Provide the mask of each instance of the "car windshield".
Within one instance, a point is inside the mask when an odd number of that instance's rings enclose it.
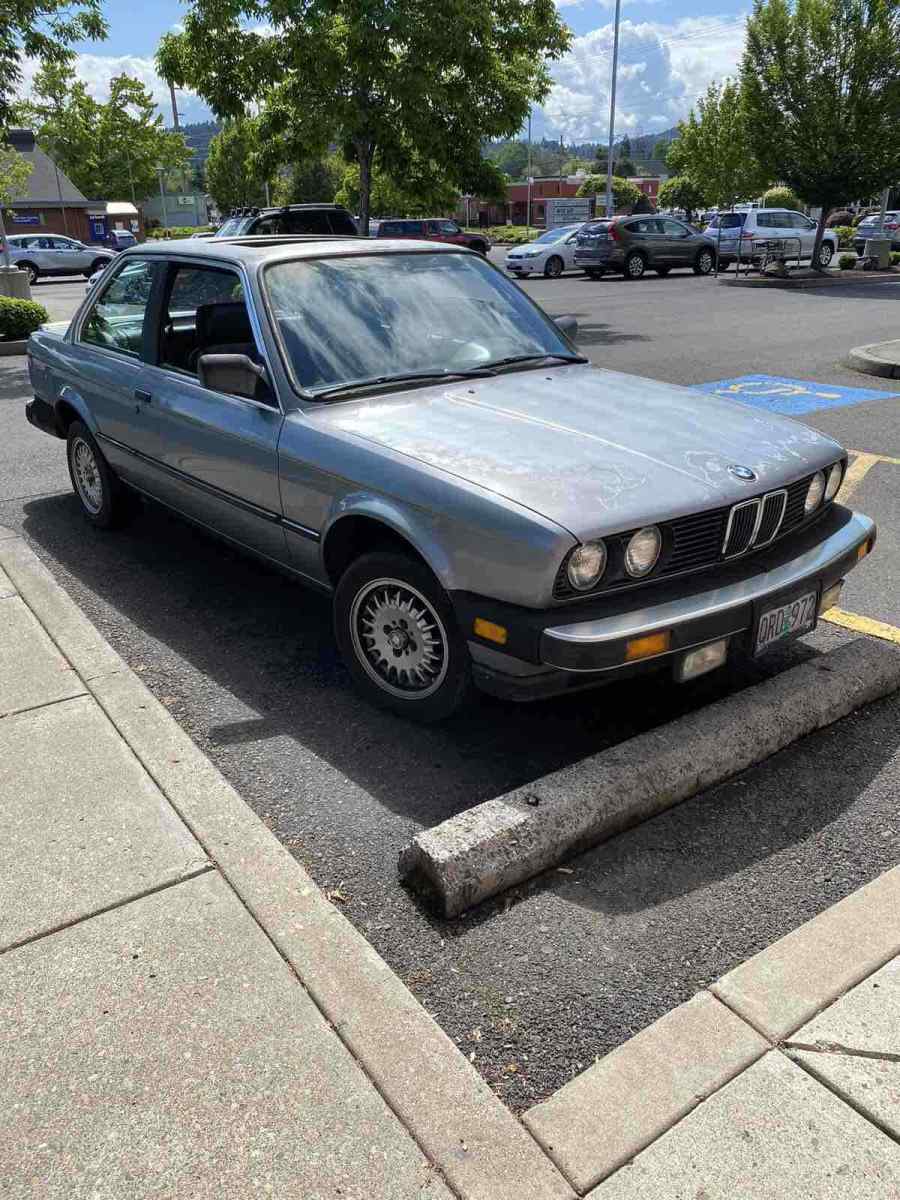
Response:
[[[725,229],[742,227],[746,218],[747,214],[742,212],[730,213],[720,214],[713,217],[710,222],[709,227],[714,229],[719,228]]]
[[[313,394],[405,375],[441,376],[474,371],[514,357],[576,356],[553,323],[512,283],[485,261],[466,253],[408,253],[293,260],[270,265],[263,277],[274,321],[293,378],[300,387]]]
[[[215,235],[217,237],[226,237],[237,236],[246,231],[252,219],[251,217],[235,218],[228,219],[218,230]]]
[[[534,244],[554,242],[562,239],[577,230],[580,226],[574,225],[569,227],[557,228],[548,231],[535,239]]]

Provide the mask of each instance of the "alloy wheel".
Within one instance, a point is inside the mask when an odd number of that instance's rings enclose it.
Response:
[[[91,515],[97,515],[103,507],[103,480],[92,447],[84,440],[79,437],[73,441],[71,450],[73,474],[77,491],[84,506]]]
[[[630,257],[626,265],[629,277],[633,279],[637,279],[642,277],[645,271],[645,264],[643,259],[638,253]]]
[[[446,630],[440,618],[422,594],[409,584],[395,578],[381,578],[364,584],[354,599],[350,613],[350,632],[356,657],[372,680],[383,690],[393,696],[409,700],[424,699],[437,691],[446,677],[449,664],[449,645]]]

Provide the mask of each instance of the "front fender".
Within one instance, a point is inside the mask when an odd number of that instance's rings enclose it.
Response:
[[[341,521],[350,517],[367,517],[380,523],[409,542],[430,567],[445,589],[450,590],[457,586],[451,561],[439,535],[440,518],[427,511],[406,506],[387,496],[362,490],[347,494],[334,506],[322,531],[321,545],[323,554],[329,535]]]

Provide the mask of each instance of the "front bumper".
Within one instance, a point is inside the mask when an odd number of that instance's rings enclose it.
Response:
[[[506,266],[508,270],[516,274],[527,275],[535,271],[543,270],[543,263],[536,259],[525,259],[519,258],[513,259],[507,258],[506,262]]]
[[[805,589],[818,588],[820,594],[843,578],[858,564],[861,546],[870,550],[877,534],[872,519],[834,504],[820,519],[794,537],[789,537],[767,549],[706,571],[564,607],[533,611],[457,592],[454,597],[462,629],[472,629],[476,615],[508,630],[504,652],[516,665],[508,674],[502,670],[497,646],[484,641],[494,651],[487,665],[479,651],[480,638],[470,637],[477,681],[487,690],[511,698],[530,699],[677,664],[687,650],[729,637],[729,650],[752,652],[753,627],[761,609]],[[671,634],[666,652],[634,662],[627,661],[627,644],[634,639],[662,631]]]

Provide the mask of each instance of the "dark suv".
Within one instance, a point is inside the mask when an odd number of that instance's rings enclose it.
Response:
[[[624,274],[626,279],[640,279],[648,268],[664,276],[673,268],[691,268],[698,275],[708,275],[715,269],[715,242],[692,227],[673,218],[641,215],[597,220],[588,223],[579,231],[574,257],[575,267],[581,267],[590,278],[599,278],[606,272],[611,271]]]
[[[455,220],[439,218],[432,219],[384,219],[379,224],[376,236],[380,238],[428,240],[465,246],[486,255],[491,247],[491,240],[483,233],[472,234],[465,232]]]
[[[253,235],[275,235],[296,234],[358,237],[358,231],[355,221],[350,212],[340,205],[323,203],[308,203],[291,205],[275,208],[259,208],[235,210],[215,234],[216,238]]]

